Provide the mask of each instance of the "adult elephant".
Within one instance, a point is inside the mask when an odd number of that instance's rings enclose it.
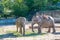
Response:
[[[41,33],[41,27],[42,21],[40,17],[42,17],[38,14],[37,14],[33,16],[32,19],[32,30],[34,33],[33,26],[34,24],[38,24],[38,33]]]
[[[41,27],[48,27],[49,28],[48,31],[49,33],[52,26],[53,32],[54,34],[55,30],[55,27],[54,22],[54,18],[50,16],[43,14],[45,15],[41,15],[37,13],[34,17],[33,15],[32,22],[32,30],[34,33],[33,26],[36,22],[38,25],[38,33],[41,33]]]
[[[17,33],[19,28],[20,29],[19,32],[24,35],[25,35],[25,26],[26,18],[24,17],[19,17],[18,19],[17,17],[16,23]]]

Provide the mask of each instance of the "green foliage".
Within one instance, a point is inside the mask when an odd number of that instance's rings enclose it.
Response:
[[[32,32],[31,29],[29,29],[25,31],[25,36],[24,36],[18,32],[14,31],[16,30],[11,31],[13,30],[9,30],[6,32],[7,34],[12,33],[12,36],[19,37],[29,37],[37,36],[41,35],[39,36],[43,36],[48,33],[44,33],[38,34],[38,31],[36,29],[35,32]]]
[[[60,9],[60,8],[56,7],[57,6],[52,7],[50,7],[54,5],[59,2],[60,2],[60,0],[1,0],[0,3],[1,8],[0,9],[4,14],[1,14],[5,17],[4,15],[13,15],[16,17],[22,16],[26,17],[28,14],[32,14],[34,11],[40,10],[44,11],[42,10],[50,10],[55,9],[53,10],[58,9]],[[10,12],[6,10],[8,10],[12,11]],[[32,13],[30,13],[31,11]],[[7,17],[9,16],[5,16]]]
[[[40,10],[44,10],[44,9],[47,4],[47,0],[38,0],[34,1],[34,7]]]
[[[14,12],[13,12],[15,16],[26,16],[29,9],[28,6],[23,3],[21,3],[19,2],[18,4],[17,0],[14,4],[13,8]]]

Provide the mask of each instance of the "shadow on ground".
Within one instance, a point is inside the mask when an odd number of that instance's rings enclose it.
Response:
[[[0,39],[5,38],[11,38],[22,37],[29,37],[34,36],[43,35],[47,33],[36,34],[38,33],[36,33],[27,34],[24,36],[20,35],[22,34],[18,35],[20,34],[15,35],[14,33],[6,33],[8,34],[4,34],[0,35]]]
[[[55,32],[57,33],[53,33],[56,35],[60,35],[60,32]]]
[[[43,35],[47,33],[39,33],[41,34],[36,33],[32,33],[30,34],[26,34],[25,37],[34,36]]]
[[[48,33],[42,33],[40,34],[36,33],[32,32],[34,33],[26,34],[23,36],[19,33],[14,33],[16,34],[12,33],[9,33],[0,35],[0,39],[5,38],[11,38],[22,37],[27,37],[38,36],[42,36]],[[53,34],[55,35],[60,35],[60,32],[56,32],[56,33]]]
[[[13,38],[17,36],[12,34],[14,33],[7,33],[9,34],[4,34],[0,35],[0,38],[12,38],[13,36]]]

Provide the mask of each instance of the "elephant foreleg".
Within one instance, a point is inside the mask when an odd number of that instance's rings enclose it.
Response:
[[[23,35],[25,35],[25,24],[23,27]]]
[[[18,31],[18,25],[17,27],[17,33]]]
[[[20,32],[22,35],[22,27],[20,27]]]
[[[16,23],[17,33],[18,31],[18,26],[19,28],[18,24],[19,23]]]
[[[33,27],[34,23],[32,23],[32,32],[34,32]]]
[[[55,29],[55,25],[53,25],[52,29],[53,27],[53,32],[54,34],[56,30]]]
[[[38,24],[38,34],[42,33],[41,32],[41,26],[42,25]]]

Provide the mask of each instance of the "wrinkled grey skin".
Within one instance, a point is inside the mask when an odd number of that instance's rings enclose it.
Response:
[[[42,21],[40,17],[40,15],[34,15],[32,18],[32,30],[34,33],[33,26],[33,25],[37,23],[38,25],[38,33],[41,33],[41,27]]]
[[[25,26],[26,18],[24,17],[19,17],[19,19],[18,17],[16,21],[17,33],[19,28],[20,29],[19,32],[24,35],[25,35]]]
[[[52,26],[53,32],[54,34],[55,30],[54,19],[50,16],[46,15],[45,16],[43,15],[36,14],[38,15],[33,16],[32,21],[32,30],[34,33],[33,26],[36,22],[38,25],[38,33],[41,33],[41,27],[49,27],[48,31],[49,33]],[[47,18],[44,17],[47,16]]]

